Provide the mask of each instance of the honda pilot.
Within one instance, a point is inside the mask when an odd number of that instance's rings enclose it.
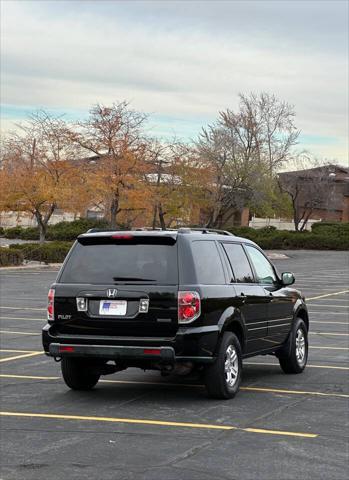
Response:
[[[90,231],[78,237],[62,266],[55,282],[48,292],[48,323],[43,329],[43,344],[46,354],[61,361],[62,377],[69,388],[86,391],[96,385],[101,375],[106,375],[132,367],[158,370],[164,374],[175,372],[183,374],[196,370],[202,374],[209,396],[224,399],[235,397],[241,383],[242,359],[263,354],[270,354],[277,357],[283,371],[289,375],[303,372],[307,362],[309,319],[304,299],[299,291],[291,287],[295,280],[292,273],[286,272],[280,275],[260,248],[250,240],[234,236],[228,232],[199,229],[180,228],[172,231],[139,230],[135,231]]]

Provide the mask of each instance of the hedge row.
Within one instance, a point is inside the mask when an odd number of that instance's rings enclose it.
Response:
[[[283,230],[277,230],[273,227],[265,227],[261,229],[255,229],[248,227],[238,227],[230,230],[236,235],[250,239],[265,249],[307,249],[330,250],[349,250],[349,224],[336,222],[320,222],[312,225],[312,231],[299,232]],[[41,246],[34,244],[15,245],[11,247],[24,251],[26,259],[48,262],[61,262],[69,249],[72,241],[80,234],[85,232],[90,228],[108,228],[108,222],[85,219],[80,219],[73,222],[62,222],[48,227],[47,239],[56,241]],[[16,227],[4,230],[6,238],[39,239],[37,228],[29,228]]]
[[[327,235],[334,235],[342,237],[349,237],[349,223],[335,222],[317,222],[312,225],[312,233],[316,234]]]
[[[96,228],[105,229],[109,226],[108,222],[104,220],[83,219],[79,219],[72,222],[60,222],[54,225],[49,225],[47,229],[46,240],[69,241],[75,240],[77,236],[91,228]],[[16,238],[24,240],[39,240],[39,231],[37,227],[29,227],[25,228],[18,226],[13,228],[4,229],[4,236],[7,238],[14,239]]]
[[[22,251],[15,249],[16,248],[11,249],[0,247],[0,267],[12,266],[16,265],[20,265],[23,263],[24,257]]]
[[[72,242],[60,242],[55,242],[46,243],[41,245],[37,243],[15,244],[10,245],[9,251],[20,251],[22,255],[25,260],[29,260],[38,261],[46,263],[62,263],[64,260],[72,245]]]
[[[320,230],[315,233],[306,231],[304,232],[300,232],[281,230],[275,230],[268,228],[258,229],[253,229],[249,227],[241,227],[230,230],[236,235],[250,239],[259,245],[264,249],[304,249],[327,250],[349,250],[349,235],[340,235],[328,232],[324,233]]]

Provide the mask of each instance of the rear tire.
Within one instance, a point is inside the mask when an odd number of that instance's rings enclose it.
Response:
[[[307,328],[304,322],[301,318],[297,318],[290,335],[287,355],[285,354],[280,355],[279,360],[281,369],[287,374],[298,374],[304,371],[307,362],[308,354],[308,333]]]
[[[65,382],[68,387],[74,390],[89,390],[93,388],[97,383],[100,377],[100,375],[93,368],[92,364],[83,359],[77,358],[62,358],[61,365],[61,369],[63,378]]]
[[[241,381],[242,365],[242,353],[240,343],[236,335],[226,331],[223,336],[215,363],[205,368],[204,375],[204,380],[209,397],[220,399],[227,399],[232,398],[235,396],[239,389]]]

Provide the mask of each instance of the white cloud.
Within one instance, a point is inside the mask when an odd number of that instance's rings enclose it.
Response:
[[[178,118],[188,122],[188,132],[192,120],[213,121],[221,109],[237,106],[237,92],[270,91],[296,106],[298,126],[307,134],[337,138],[338,144],[321,145],[326,157],[332,150],[342,162],[346,157],[347,114],[348,97],[347,82],[348,78],[346,48],[340,41],[342,32],[338,32],[340,16],[333,5],[334,17],[322,6],[313,15],[314,25],[310,24],[311,10],[306,1],[303,9],[286,2],[283,11],[275,7],[275,2],[252,2],[219,4],[204,2],[155,4],[131,2],[98,2],[38,3],[12,1],[4,3],[2,26],[2,103],[18,107],[25,106],[86,110],[92,103],[129,99],[134,108],[164,116]],[[328,29],[320,34],[318,28],[326,25]],[[249,23],[238,24],[251,18]]]

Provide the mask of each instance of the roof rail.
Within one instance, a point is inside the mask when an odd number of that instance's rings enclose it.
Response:
[[[195,228],[187,227],[182,227],[178,229],[178,233],[187,234],[187,233],[191,233],[193,231],[201,232],[204,234],[218,234],[230,236],[235,236],[231,232],[224,230],[209,228],[204,227],[200,228],[196,227]]]
[[[114,230],[110,229],[105,229],[95,228],[92,228],[88,229],[86,233],[90,233],[105,232],[109,232]]]

